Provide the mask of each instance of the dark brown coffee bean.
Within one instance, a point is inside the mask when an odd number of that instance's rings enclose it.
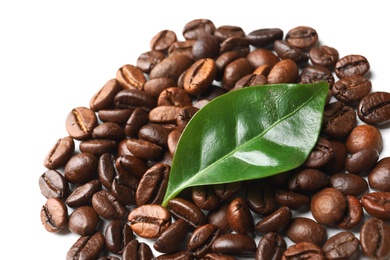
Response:
[[[91,99],[89,104],[90,108],[94,111],[98,111],[104,109],[110,109],[114,108],[114,98],[117,93],[123,89],[119,82],[116,78],[115,78],[108,80],[99,91],[95,93],[93,97]]]
[[[124,249],[128,243],[135,239],[134,233],[128,224],[126,224],[119,220],[113,220],[106,226],[104,234],[105,241],[105,245],[106,249],[112,253],[117,254],[121,254]]]
[[[68,251],[66,256],[66,260],[83,259],[90,260],[97,259],[104,247],[104,237],[102,233],[98,231],[92,235],[82,236],[80,236],[77,240],[71,247]]]
[[[161,92],[158,97],[157,104],[159,106],[173,106],[182,107],[191,106],[192,104],[192,100],[190,95],[182,88],[174,87],[175,86],[171,86],[161,91]]]
[[[162,78],[156,78],[148,80],[144,85],[144,91],[148,93],[152,96],[156,98],[158,98],[161,92],[166,89],[172,87],[176,87],[177,85],[176,81],[173,80],[169,78],[160,77]]]
[[[127,89],[131,89],[142,90],[144,85],[146,81],[146,78],[141,69],[136,66],[129,64],[125,64],[117,70],[116,74],[116,78],[122,87],[122,88]]]
[[[69,195],[66,199],[66,204],[70,207],[74,208],[79,207],[85,205],[91,205],[92,201],[92,197],[94,194],[102,189],[102,185],[100,181],[96,179],[95,179],[86,183],[75,188]]]
[[[230,183],[214,184],[213,187],[214,191],[217,196],[222,200],[228,200],[230,199],[240,191],[241,187],[242,187],[241,182],[232,182],[234,183]]]
[[[56,170],[46,170],[39,178],[39,185],[41,193],[45,198],[55,197],[56,198],[64,198],[68,196],[69,186],[67,179],[60,172]]]
[[[253,256],[256,251],[256,243],[253,238],[247,235],[243,234],[233,233],[224,234],[215,239],[214,243],[212,245],[212,252],[222,254],[232,255],[239,256]]]
[[[192,56],[195,61],[205,58],[208,58],[215,59],[219,56],[220,50],[220,44],[216,36],[210,35],[205,35],[198,37],[198,38],[194,43],[192,47]]]
[[[259,221],[256,223],[255,228],[256,233],[261,234],[266,234],[270,232],[274,232],[279,233],[283,231],[284,229],[289,223],[292,217],[292,213],[290,209],[286,206],[282,206],[277,210],[269,215],[263,218]]]
[[[197,95],[203,92],[210,87],[212,83],[216,76],[217,68],[214,60],[210,58],[202,58],[194,63],[186,72],[184,80],[184,88],[186,92],[192,95]]]
[[[346,195],[346,209],[343,217],[340,221],[336,223],[336,226],[342,229],[347,230],[351,230],[358,226],[363,218],[363,208],[361,204],[359,199],[357,197],[350,195]]]
[[[85,140],[80,142],[79,146],[80,152],[85,153],[89,153],[94,155],[99,158],[102,154],[107,153],[114,153],[117,149],[117,143],[115,140],[105,139],[91,139],[89,140]]]
[[[227,218],[227,210],[230,202],[226,201],[222,201],[220,205],[216,208],[207,212],[207,223],[213,224],[219,227],[223,234],[231,232],[231,229],[228,223]]]
[[[377,127],[365,124],[355,126],[348,136],[345,142],[348,152],[352,154],[357,152],[363,149],[371,147],[376,149],[379,153],[382,149],[383,143],[382,135],[380,131]]]
[[[298,171],[293,173],[289,178],[288,183],[288,188],[293,191],[317,191],[327,186],[328,186],[329,182],[327,175],[323,172],[317,169],[307,168],[307,169],[298,170]]]
[[[71,138],[78,140],[84,140],[89,139],[92,135],[92,130],[96,127],[98,123],[96,114],[93,110],[86,107],[76,107],[69,113],[66,119],[66,130]]]
[[[331,144],[332,149],[334,155],[330,160],[322,169],[325,173],[329,174],[333,174],[341,172],[345,169],[345,162],[347,158],[348,154],[347,148],[343,142],[337,139],[328,139],[328,140]]]
[[[361,174],[369,172],[375,165],[379,158],[379,153],[375,148],[371,147],[369,147],[352,154],[348,157],[345,164],[345,168],[348,172],[356,174]]]
[[[168,136],[167,140],[167,144],[168,148],[169,151],[172,156],[175,154],[178,142],[180,138],[182,129],[176,129],[172,131],[171,131]]]
[[[127,172],[120,172],[114,179],[111,188],[112,195],[117,198],[117,200],[121,203],[125,205],[135,205],[136,203],[135,195],[138,185],[139,181],[136,177],[131,174]]]
[[[107,220],[109,220],[122,219],[127,214],[127,210],[125,205],[124,205],[116,199],[116,198],[110,191],[106,190],[101,190],[93,195],[92,200],[92,205],[97,214],[103,218]]]
[[[308,54],[297,47],[291,44],[284,40],[276,40],[274,43],[274,49],[278,56],[281,60],[290,59],[295,62],[298,66],[302,66],[308,62],[309,58]]]
[[[308,195],[301,193],[288,190],[285,190],[281,189],[283,190],[279,190],[275,193],[275,197],[278,203],[282,206],[286,206],[293,210],[302,210],[308,208],[310,204],[311,199]]]
[[[120,260],[120,258],[115,256],[102,256],[97,259],[99,260]]]
[[[320,246],[316,245],[315,243],[307,242],[299,242],[290,246],[285,250],[281,259],[283,260],[304,259],[326,260],[322,250]]]
[[[360,119],[364,122],[368,124],[375,125],[382,125],[390,121],[390,92],[376,91],[368,94],[360,100],[358,108],[358,115]]]
[[[360,240],[361,250],[364,255],[372,259],[388,259],[390,255],[390,225],[380,219],[376,218],[369,218],[362,226],[360,230]]]
[[[163,30],[159,32],[154,36],[153,37],[150,42],[150,48],[151,50],[160,51],[167,51],[172,44],[177,41],[177,37],[175,32],[171,30]]]
[[[153,252],[148,244],[144,242],[140,242],[136,239],[133,240],[127,244],[122,253],[122,259],[137,260],[149,260],[154,259],[154,257]]]
[[[52,198],[48,198],[43,206],[42,206],[40,214],[41,222],[44,228],[49,232],[53,233],[58,232],[64,229],[68,223],[68,211],[66,205],[60,198]]]
[[[193,46],[196,41],[197,40],[186,40],[184,41],[177,41],[172,44],[168,50],[168,54],[169,56],[173,54],[179,54],[184,55],[190,58],[191,59],[193,59],[192,54],[192,50]]]
[[[267,79],[268,83],[272,84],[283,83],[296,83],[298,80],[299,74],[299,70],[297,65],[293,60],[289,59],[284,59],[275,64],[269,73],[267,77]]]
[[[132,175],[138,179],[142,179],[141,178],[146,171],[147,170],[147,166],[144,160],[142,160],[137,157],[133,155],[123,155],[119,157],[118,156],[115,162],[116,168],[119,173],[127,173],[131,175]]]
[[[325,45],[322,45],[318,46],[314,46],[310,49],[309,54],[310,61],[315,65],[320,65],[329,68],[333,68],[338,60],[339,58],[339,52],[335,48]]]
[[[214,253],[210,253],[206,254],[203,258],[205,260],[236,260],[237,258],[233,256],[229,255]]]
[[[117,123],[111,122],[105,122],[107,123],[102,123],[93,129],[92,136],[92,138],[97,139],[104,139],[120,141],[121,140],[125,137],[125,133],[123,128],[119,125]]]
[[[221,42],[232,36],[244,37],[245,35],[245,31],[240,26],[230,25],[223,25],[216,28],[216,30],[214,32],[214,36]]]
[[[370,68],[370,64],[366,58],[365,56],[353,54],[351,55],[347,55],[341,58],[336,62],[335,67],[335,72],[338,78],[342,78],[347,76],[356,75],[360,75],[364,76],[369,70]]]
[[[156,64],[162,61],[165,57],[165,56],[164,52],[156,50],[151,50],[140,54],[136,62],[136,66],[141,69],[143,73],[149,74]],[[144,89],[146,92],[146,86],[147,82],[145,82],[144,85]]]
[[[361,176],[355,174],[347,173],[337,173],[332,175],[329,179],[330,187],[334,188],[338,190],[344,194],[342,195],[352,195],[358,197],[359,197],[368,191],[368,184],[366,180],[366,179]]]
[[[75,143],[72,137],[68,136],[58,139],[56,142],[47,154],[44,160],[43,164],[46,168],[51,169],[56,169],[65,165],[66,163],[70,158],[73,154],[75,150]]]
[[[272,68],[268,65],[260,65],[262,66],[258,66],[253,72],[253,74],[262,75],[266,77],[267,77],[271,69]]]
[[[322,248],[326,259],[357,259],[360,254],[360,243],[357,237],[352,233],[348,231],[344,231],[336,234],[329,238],[325,243]]]
[[[306,84],[313,83],[321,81],[325,81],[329,84],[329,88],[332,88],[334,84],[335,80],[331,70],[323,66],[319,65],[309,65],[305,67],[304,67],[299,76],[299,83],[302,84]]]
[[[266,48],[273,45],[274,41],[277,40],[281,40],[283,37],[284,33],[282,29],[278,28],[263,28],[261,29],[257,29],[253,31],[246,35],[246,37],[249,41],[252,46],[259,48]]]
[[[156,123],[151,123],[141,127],[138,133],[138,138],[144,140],[154,143],[162,147],[167,147],[167,142],[168,136],[169,134],[172,130],[161,125]]]
[[[308,49],[314,46],[318,41],[318,35],[316,30],[310,27],[306,26],[299,26],[289,30],[286,35],[285,38],[286,41],[296,47],[302,49]]]
[[[378,161],[378,162],[370,172],[369,171],[368,178],[368,182],[371,188],[376,190],[378,191],[382,191],[389,192],[390,190],[390,183],[386,180],[390,180],[390,157],[383,157],[383,158]]]
[[[320,137],[319,137],[315,145],[315,146],[310,153],[308,157],[304,163],[304,166],[310,168],[320,168],[325,166],[330,160],[334,155],[333,150],[331,146],[331,144],[326,138]]]
[[[77,234],[81,236],[91,235],[94,234],[99,223],[99,217],[98,215],[92,206],[81,206],[77,208],[70,214],[68,224],[69,230],[73,233]]]
[[[205,19],[194,19],[185,24],[184,29],[183,27],[182,33],[185,39],[189,40],[190,39],[196,39],[203,35],[213,35],[216,29],[215,25],[214,24],[211,20]]]
[[[97,174],[97,167],[98,161],[97,157],[90,153],[85,153],[81,152],[72,156],[66,164],[64,168],[64,176],[70,183],[75,184],[82,184],[87,182],[93,179]]]
[[[324,111],[324,116],[322,126],[322,132],[326,135],[333,138],[341,138],[345,137],[350,134],[354,127],[356,127],[357,122],[355,110],[350,106],[338,101],[327,104]]]
[[[177,119],[177,115],[179,112],[181,108],[177,106],[171,105],[161,105],[163,106],[158,106],[152,109],[149,113],[149,122],[153,123],[166,124],[170,124],[175,123]]]
[[[238,58],[228,64],[227,65],[224,70],[223,76],[221,82],[222,86],[226,89],[230,89],[233,88],[237,81],[243,77],[247,75],[252,73],[254,69],[248,60],[249,59],[243,58]]]
[[[193,63],[193,59],[190,57],[184,54],[174,52],[163,60],[154,66],[149,75],[150,80],[151,79],[158,78],[169,78],[176,82],[181,74],[189,68]]]
[[[172,253],[163,254],[156,257],[155,259],[158,260],[194,260],[195,258],[192,253],[186,250],[180,250],[180,251]]]
[[[372,84],[370,80],[364,76],[358,75],[349,76],[339,79],[332,87],[332,93],[336,99],[346,104],[350,105],[354,105],[358,103],[361,99],[370,93],[372,88]]]
[[[263,65],[267,65],[271,68],[277,63],[280,61],[280,60],[276,54],[270,50],[266,49],[256,49],[252,51],[246,56],[246,57],[251,64],[253,68],[258,68],[258,67]]]
[[[320,224],[314,220],[310,218],[302,217],[295,217],[291,219],[291,220],[285,232],[287,237],[296,243],[303,242],[310,242],[315,244],[321,247],[327,239],[327,232],[325,228]]]
[[[171,214],[168,209],[157,204],[146,204],[135,208],[130,212],[128,216],[128,220],[133,231],[138,235],[143,238],[158,238],[171,224]]]
[[[367,213],[373,217],[375,217],[386,221],[390,221],[390,192],[386,192],[376,191],[377,192],[372,192],[364,194],[363,195],[361,199],[361,203]]]
[[[176,197],[168,202],[167,208],[168,208],[172,215],[175,219],[183,219],[189,223],[193,228],[197,228],[197,227],[205,224],[206,222],[206,217],[204,212],[197,206],[192,202],[188,200],[182,198]]]
[[[215,193],[211,185],[202,185],[200,186],[194,186],[192,189],[192,200],[200,209],[207,210],[212,210],[219,206],[221,200],[219,198]]]
[[[200,109],[194,106],[187,106],[182,108],[181,109],[178,113],[176,119],[176,125],[177,125],[179,129],[183,130],[189,121],[195,114],[195,113]]]
[[[255,260],[259,260],[266,259],[274,260],[281,259],[285,250],[287,249],[287,244],[283,237],[279,234],[275,232],[270,232],[266,234],[260,239],[256,252],[255,259]]]
[[[173,253],[179,250],[184,243],[185,240],[190,231],[190,225],[186,221],[182,219],[178,219],[178,220],[174,222],[162,232],[160,236],[156,240],[153,245],[154,249],[162,253]]]
[[[142,90],[134,89],[125,89],[121,91],[115,96],[115,104],[116,108],[122,108],[129,109],[133,110],[138,107],[144,109],[145,111],[149,111],[155,107],[157,103],[157,102],[156,98],[155,98],[146,92]]]
[[[211,253],[211,245],[212,247],[214,241],[221,235],[221,231],[217,226],[208,223],[201,226],[200,226],[193,231],[187,243],[187,250],[188,250],[198,259],[200,259],[204,257],[207,253]]]
[[[121,126],[124,125],[129,118],[132,113],[133,113],[134,109],[123,108],[121,109],[115,109],[99,110],[98,115],[99,119],[103,122],[112,122],[117,124]]]
[[[253,86],[263,85],[267,84],[267,80],[266,76],[253,73],[245,76],[237,81],[234,87],[228,91],[232,91],[246,87]]]
[[[266,216],[278,209],[278,203],[276,199],[275,194],[271,186],[264,182],[256,182],[248,187],[246,191],[246,198],[248,205],[251,210],[257,214],[261,215]]]
[[[111,189],[111,186],[113,181],[115,177],[118,173],[117,172],[115,161],[116,159],[114,155],[110,153],[105,153],[99,157],[98,162],[97,171],[98,169],[98,177],[103,186],[109,190]]]
[[[326,225],[332,225],[337,222],[342,218],[346,208],[346,204],[345,197],[339,190],[332,188],[327,187],[315,193],[312,197],[311,202],[311,206],[310,206],[312,214],[314,218],[319,224]]]
[[[238,233],[245,234],[250,236],[254,236],[254,220],[247,203],[242,197],[237,197],[231,201],[227,210],[227,220],[229,225],[233,231],[233,232]]]
[[[162,147],[150,142],[143,140],[131,138],[128,138],[126,142],[127,147],[131,153],[141,159],[154,159],[159,158],[162,154],[163,150]]]
[[[220,81],[222,80],[226,66],[235,60],[239,58],[243,58],[244,57],[243,54],[238,53],[234,51],[230,51],[220,54],[219,56],[215,61],[217,69],[217,73],[215,79],[215,80]]]
[[[128,118],[125,127],[125,135],[128,137],[137,137],[138,133],[141,128],[142,127],[148,123],[148,112],[145,111],[141,108],[136,108],[131,114]]]
[[[222,42],[221,41],[220,48],[220,53],[222,53],[232,51],[238,52],[241,55],[245,56],[249,54],[250,50],[249,40],[244,37],[238,36],[230,36]]]
[[[162,163],[157,163],[148,169],[142,177],[139,182],[136,191],[135,196],[137,207],[145,204],[161,204],[163,200],[168,183],[169,176],[170,170],[170,166],[166,164]]]

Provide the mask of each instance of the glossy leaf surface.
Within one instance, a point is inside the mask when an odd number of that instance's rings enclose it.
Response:
[[[326,81],[312,84],[279,84],[248,87],[225,94],[213,100],[196,113],[184,130],[179,141],[173,160],[167,190],[162,205],[166,206],[169,200],[173,198],[185,188],[194,186],[225,183],[262,178],[296,168],[304,162],[315,145],[321,128],[324,107],[329,87]]]

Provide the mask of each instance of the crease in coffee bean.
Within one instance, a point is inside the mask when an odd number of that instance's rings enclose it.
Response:
[[[74,123],[73,124],[73,125],[76,124],[80,127],[83,132],[86,133],[88,132],[88,130],[86,126],[83,121],[83,119],[81,115],[78,110],[73,109],[72,112],[76,119]]]

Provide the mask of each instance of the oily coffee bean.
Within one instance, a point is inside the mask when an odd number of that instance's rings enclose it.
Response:
[[[68,251],[66,257],[67,260],[80,259],[97,259],[104,247],[104,236],[101,232],[97,231],[92,235],[80,236],[77,240],[71,247]]]
[[[339,101],[335,101],[326,105],[323,116],[322,131],[324,134],[332,138],[341,138],[345,137],[350,134],[350,133],[357,124],[356,113],[354,109],[350,106],[343,103]]]
[[[152,96],[156,98],[158,98],[158,97],[163,90],[168,88],[170,87],[174,87],[178,84],[173,79],[162,77],[158,78],[156,78],[148,80],[144,85],[144,91],[148,93]]]
[[[148,112],[147,112],[140,108],[136,108],[126,120],[127,120],[125,126],[125,135],[128,137],[137,137],[139,131],[142,127],[148,123]]]
[[[291,59],[293,61],[298,65],[302,65],[307,63],[309,59],[309,57],[307,53],[296,47],[284,40],[276,40],[274,43],[274,49],[278,56],[281,60],[287,59]]]
[[[237,81],[242,78],[242,77],[252,73],[254,69],[248,60],[249,59],[243,58],[238,58],[231,62],[225,67],[223,75],[221,82],[222,86],[226,89],[230,89],[233,88]]]
[[[256,252],[255,259],[255,260],[259,260],[266,259],[274,260],[281,259],[284,252],[287,248],[287,244],[283,237],[279,234],[275,232],[270,232],[266,234],[260,239]]]
[[[332,225],[341,219],[346,208],[346,204],[344,195],[338,190],[333,188],[328,187],[319,191],[314,194],[311,200],[311,204],[310,206],[312,214],[315,220],[319,223],[323,225]]]
[[[180,54],[185,55],[192,59],[193,59],[192,54],[192,50],[193,46],[196,41],[197,40],[186,40],[184,41],[177,41],[175,42],[169,47],[168,52],[168,56],[172,55],[173,54]]]
[[[153,123],[166,124],[172,124],[176,122],[177,115],[180,111],[180,107],[172,105],[161,105],[163,106],[158,106],[152,109],[149,114],[149,122]]]
[[[212,83],[216,76],[217,68],[214,60],[210,58],[202,58],[194,63],[186,72],[184,79],[184,88],[189,94],[193,95],[197,95],[203,92],[210,87]]]
[[[192,104],[192,100],[190,95],[183,88],[173,87],[175,86],[171,86],[167,88],[166,89],[162,90],[158,97],[157,104],[157,106],[173,106],[182,107],[191,106]]]
[[[124,89],[117,94],[114,99],[116,108],[129,109],[133,110],[138,107],[139,107],[145,110],[145,111],[149,111],[155,107],[157,102],[155,98],[146,92],[141,90],[135,89]]]
[[[246,37],[251,45],[258,48],[266,48],[270,46],[271,45],[273,45],[274,41],[283,39],[282,38],[284,33],[282,29],[278,28],[264,28],[260,29],[257,29],[253,31],[246,35]]]
[[[333,148],[332,150],[331,144],[326,138],[320,137],[319,137],[316,142],[315,146],[310,153],[308,157],[304,163],[304,166],[310,168],[320,168],[325,166],[330,160],[334,155]]]
[[[69,230],[73,233],[77,234],[81,236],[91,235],[94,234],[99,223],[99,217],[98,215],[92,206],[81,206],[77,208],[70,214],[68,224]]]
[[[205,58],[208,58],[215,59],[219,56],[220,50],[220,44],[217,37],[216,37],[212,35],[203,35],[198,38],[194,43],[192,47],[192,56],[195,61]]]
[[[217,69],[217,73],[215,79],[215,80],[220,81],[222,80],[224,73],[225,70],[228,64],[239,58],[241,58],[245,57],[243,54],[235,52],[236,51],[229,51],[227,52],[221,53],[215,61]]]
[[[348,156],[348,152],[345,145],[341,140],[335,139],[328,139],[328,140],[331,144],[332,149],[334,155],[333,156],[325,166],[321,168],[325,173],[329,174],[333,174],[341,172],[345,169],[345,162]]]
[[[39,178],[39,185],[41,193],[45,198],[55,197],[58,198],[63,198],[67,197],[69,189],[69,185],[67,180],[66,179],[59,171],[55,170],[46,170]]]
[[[342,219],[336,223],[336,226],[344,230],[351,230],[358,226],[363,218],[363,208],[358,198],[352,195],[346,195],[346,209],[344,213],[344,215]]]
[[[388,221],[390,220],[390,192],[386,192],[376,191],[377,192],[372,192],[364,194],[363,195],[361,199],[361,203],[367,213],[373,217],[375,217],[383,220]]]
[[[115,163],[116,168],[119,173],[126,173],[131,175],[138,179],[141,179],[147,169],[147,165],[146,165],[145,161],[133,155],[123,155],[116,158]]]
[[[217,27],[215,31],[214,32],[214,36],[221,42],[232,36],[245,37],[245,32],[242,27],[233,25],[223,25],[218,27]]]
[[[342,172],[341,173],[337,173],[330,176],[329,181],[330,185],[329,186],[338,190],[344,195],[351,195],[359,197],[361,196],[368,191],[368,182],[362,176],[354,174]]]
[[[141,69],[136,66],[129,64],[125,64],[117,70],[116,77],[116,78],[123,89],[131,89],[142,90],[144,85],[146,81],[146,78]]]
[[[254,212],[260,215],[266,216],[278,209],[278,203],[275,197],[275,193],[270,186],[263,182],[258,182],[251,185],[247,188],[246,194],[246,198],[249,208]]]
[[[96,127],[93,130],[92,134],[92,138],[97,139],[115,140],[118,141],[122,140],[125,136],[125,134],[124,130],[121,126],[116,123],[112,122],[106,122],[100,124]]]
[[[263,65],[267,65],[271,68],[277,63],[280,61],[279,57],[270,50],[266,49],[256,49],[252,51],[246,56],[246,57],[251,64],[253,68],[257,68]]]
[[[66,199],[66,204],[70,207],[74,208],[86,205],[91,205],[92,201],[92,197],[94,194],[102,189],[102,185],[100,181],[96,179],[90,181],[75,188],[69,195]]]
[[[299,69],[296,63],[291,59],[284,59],[275,64],[270,71],[267,77],[267,79],[268,83],[272,84],[283,83],[295,83],[298,81],[299,73]]]
[[[122,253],[122,259],[146,260],[154,259],[153,253],[149,245],[144,242],[140,242],[136,239],[134,239],[127,244]]]
[[[126,172],[122,172],[115,176],[115,177],[112,183],[111,188],[111,192],[114,197],[121,203],[125,205],[134,205],[136,204],[135,193],[138,186],[139,180],[134,176]]]
[[[114,153],[117,148],[117,143],[115,140],[105,139],[92,139],[90,140],[85,140],[80,142],[79,146],[80,152],[93,154],[97,157],[105,153]]]
[[[272,232],[281,233],[284,229],[289,223],[292,217],[292,213],[290,209],[286,206],[282,206],[277,210],[269,215],[263,218],[259,221],[256,224],[254,228],[257,233],[260,234],[266,234]]]
[[[189,223],[193,228],[197,228],[199,226],[206,224],[206,217],[204,212],[197,206],[192,202],[188,200],[181,198],[177,197],[175,198],[170,200],[168,203],[167,207],[175,219],[183,219]]]
[[[64,202],[59,198],[52,197],[47,199],[45,204],[42,206],[40,214],[41,222],[44,228],[49,232],[54,233],[64,229],[68,222],[68,211],[66,206]]]
[[[244,56],[248,55],[250,51],[250,47],[249,42],[245,37],[237,36],[230,36],[222,42],[221,41],[220,48],[220,52],[222,53],[230,51],[234,51],[239,53]]]
[[[171,45],[178,40],[175,32],[171,30],[163,30],[159,32],[154,36],[153,37],[150,42],[150,49],[152,50],[159,51],[163,51],[161,52],[167,51],[170,46]]]
[[[220,205],[216,208],[212,210],[208,211],[206,218],[207,218],[207,223],[213,224],[219,227],[219,228],[223,234],[225,234],[231,232],[232,230],[229,225],[227,219],[227,212],[230,202],[226,201],[222,201]]]
[[[126,140],[126,145],[130,152],[135,156],[136,156],[141,159],[154,159],[159,158],[162,154],[163,150],[162,147],[150,142],[143,140],[131,138],[130,138]]]
[[[114,220],[109,223],[105,229],[104,235],[105,241],[105,246],[107,250],[115,254],[121,254],[124,249],[128,243],[135,239],[134,233],[133,232],[129,225],[125,223],[120,220]]]
[[[182,108],[181,108],[177,115],[176,122],[178,129],[184,129],[184,128],[187,124],[189,121],[195,114],[195,113],[200,109],[194,106],[186,106]]]
[[[214,24],[211,20],[207,19],[194,19],[185,24],[185,25],[182,31],[182,35],[183,35],[185,39],[189,40],[190,39],[196,39],[203,35],[213,35],[216,29],[215,25]]]
[[[335,98],[340,101],[346,104],[350,105],[354,105],[358,103],[361,99],[370,93],[372,88],[372,84],[370,80],[364,76],[358,75],[353,75],[338,79],[332,87],[332,93]]]
[[[368,182],[371,188],[376,190],[378,191],[382,191],[389,192],[390,190],[390,185],[388,181],[387,181],[390,177],[390,157],[383,157],[383,158],[378,161],[378,162],[370,172],[369,171],[368,178]]]
[[[98,123],[96,114],[92,109],[85,107],[76,107],[69,113],[66,119],[66,124],[65,122],[66,130],[71,138],[78,140],[85,140],[91,138],[93,129],[97,126]]]
[[[136,65],[143,72],[147,74],[149,74],[156,64],[162,61],[165,57],[165,56],[164,52],[156,50],[151,50],[140,54],[141,55],[137,58]],[[148,81],[144,83],[144,88],[143,88],[146,92],[146,85]]]
[[[227,234],[223,234],[216,238],[213,243],[211,247],[212,247],[212,252],[222,254],[241,256],[253,256],[256,251],[256,243],[253,238],[249,236],[244,234],[234,233]]]
[[[320,246],[316,245],[315,243],[309,242],[303,241],[305,242],[299,242],[290,246],[285,250],[281,259],[283,260],[304,259],[308,259],[325,260],[325,257],[323,252]]]
[[[282,189],[277,191],[276,190],[275,196],[277,203],[282,206],[286,206],[293,210],[302,210],[308,208],[310,205],[311,197],[308,195],[303,193],[291,191],[289,190]]]
[[[178,142],[180,138],[182,130],[178,129],[174,129],[176,130],[171,131],[168,136],[167,139],[167,143],[168,149],[171,155],[173,156],[175,154]]]
[[[208,223],[201,226],[200,226],[193,231],[187,243],[187,248],[197,259],[201,259],[203,257],[208,253],[211,253],[211,245],[212,247],[214,241],[221,235],[221,231],[217,226]]]
[[[200,209],[205,210],[212,210],[218,207],[221,201],[215,193],[211,185],[202,185],[200,186],[194,186],[192,189],[192,195],[191,193],[192,200]]]
[[[109,220],[122,219],[127,214],[127,210],[125,205],[124,205],[116,199],[116,198],[110,191],[106,190],[101,190],[93,195],[92,200],[92,205],[97,214],[104,219]]]
[[[309,54],[309,58],[312,64],[316,65],[320,65],[329,68],[333,68],[339,58],[339,52],[335,48],[325,45],[321,45],[317,46],[314,46],[310,49]]]
[[[227,212],[227,221],[233,232],[237,233],[246,234],[250,236],[254,236],[254,220],[247,203],[245,199],[241,197],[237,197],[231,201],[228,207]]]
[[[368,94],[360,100],[358,108],[358,115],[360,119],[364,122],[368,124],[375,125],[382,125],[390,121],[390,92],[376,91]]]
[[[328,186],[329,182],[327,175],[323,172],[317,169],[310,168],[306,168],[293,173],[289,178],[288,183],[288,188],[293,191],[316,191]]]
[[[361,174],[366,173],[372,169],[378,160],[379,158],[379,153],[375,148],[371,147],[369,147],[352,154],[348,157],[345,163],[345,168],[348,172],[356,174]]]
[[[344,231],[336,234],[329,238],[328,239],[323,246],[322,249],[326,259],[356,259],[360,256],[359,246],[360,248],[360,243],[357,237],[352,233],[348,231]]]
[[[360,230],[360,238],[361,250],[364,255],[370,258],[375,259],[388,259],[390,255],[390,227],[387,223],[380,219],[376,218],[368,218],[362,226]]]
[[[116,159],[114,155],[110,153],[105,153],[100,156],[98,160],[98,164],[97,169],[98,173],[98,177],[103,186],[109,190],[111,189],[112,183],[115,177],[118,173],[117,172],[115,161]]]
[[[128,119],[133,112],[134,109],[124,108],[116,108],[114,109],[108,109],[100,110],[98,111],[98,115],[99,119],[103,122],[112,122],[117,124],[121,126],[125,124]]]
[[[99,260],[119,260],[121,259],[115,256],[102,256],[97,259]]]
[[[353,54],[351,55],[347,55],[341,58],[336,62],[335,67],[335,72],[338,78],[342,78],[347,76],[356,75],[360,75],[364,76],[369,70],[370,68],[370,64],[366,58],[365,56]]]
[[[348,136],[345,142],[348,152],[353,154],[363,149],[371,147],[376,149],[379,153],[382,150],[383,144],[382,134],[377,127],[365,124],[355,126]]]
[[[154,143],[162,147],[167,147],[167,142],[168,136],[169,134],[172,130],[161,125],[161,124],[154,123],[150,123],[148,124],[143,126],[139,129],[138,134],[138,138],[144,140]]]
[[[64,176],[70,183],[75,184],[82,184],[87,182],[93,179],[96,175],[98,160],[96,156],[91,153],[80,152],[72,156],[66,164],[64,168]]]
[[[237,81],[235,85],[230,91],[232,91],[246,87],[253,86],[261,85],[265,85],[267,82],[267,80],[265,76],[264,75],[254,74],[247,74],[249,75],[245,76]]]
[[[296,243],[303,242],[310,242],[315,244],[321,247],[327,239],[327,232],[325,228],[319,223],[312,219],[305,217],[295,217],[290,220],[290,222],[285,231],[286,236],[294,242]]]
[[[238,259],[233,256],[221,254],[215,253],[210,253],[206,254],[203,258],[205,260],[235,260]]]
[[[114,108],[114,98],[117,93],[123,89],[119,82],[116,78],[115,78],[108,80],[99,91],[95,93],[91,99],[89,105],[90,109],[94,111],[98,111],[103,109],[107,109]]]
[[[172,253],[177,251],[183,245],[186,238],[190,231],[190,225],[186,221],[182,219],[178,219],[178,220],[174,222],[162,232],[160,236],[156,239],[153,245],[154,249],[162,253]]]
[[[314,46],[318,41],[318,35],[316,30],[310,27],[306,26],[299,26],[289,30],[286,35],[285,38],[286,41],[296,47],[302,49],[308,49]]]
[[[128,217],[128,221],[132,230],[141,237],[146,238],[158,238],[171,224],[171,214],[168,209],[157,204],[146,204],[135,208],[129,213]]]
[[[334,84],[335,80],[331,70],[323,66],[319,65],[309,65],[305,67],[304,67],[299,76],[299,83],[304,84],[313,83],[322,81],[326,81],[328,84],[330,88],[332,88]]]
[[[194,260],[195,258],[192,253],[186,250],[181,250],[173,253],[169,253],[160,255],[155,258],[157,260]]]
[[[73,154],[75,150],[75,143],[72,137],[68,136],[58,139],[56,142],[47,154],[44,160],[44,166],[48,169],[56,169],[65,165],[66,163],[70,158]]]
[[[176,82],[181,74],[189,68],[193,63],[193,59],[187,55],[180,53],[175,52],[168,56],[160,62],[156,64],[152,70],[151,70],[149,75],[150,79],[161,78],[169,78]]]

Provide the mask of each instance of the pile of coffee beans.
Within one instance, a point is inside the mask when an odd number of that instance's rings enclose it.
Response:
[[[247,33],[240,26],[224,25],[218,27],[209,19],[195,19],[184,25],[181,41],[174,31],[164,30],[151,37],[150,50],[140,54],[135,64],[124,64],[91,98],[89,105],[72,108],[65,120],[68,135],[60,138],[49,151],[44,161],[45,171],[39,178],[40,190],[46,201],[41,210],[41,221],[47,232],[59,232],[66,229],[79,236],[67,253],[66,259],[237,259],[241,257],[253,259],[356,259],[362,256],[372,259],[390,259],[390,157],[380,156],[384,143],[380,129],[390,122],[390,92],[373,91],[369,77],[370,63],[363,55],[352,54],[340,55],[336,48],[320,44],[318,31],[308,26],[293,27],[286,32],[278,28],[263,28]],[[263,179],[188,188],[168,203],[167,207],[161,206],[169,177],[171,163],[180,135],[192,116],[213,98],[244,87],[276,83],[311,83],[325,80],[330,84],[320,137],[306,161],[296,169]]]

